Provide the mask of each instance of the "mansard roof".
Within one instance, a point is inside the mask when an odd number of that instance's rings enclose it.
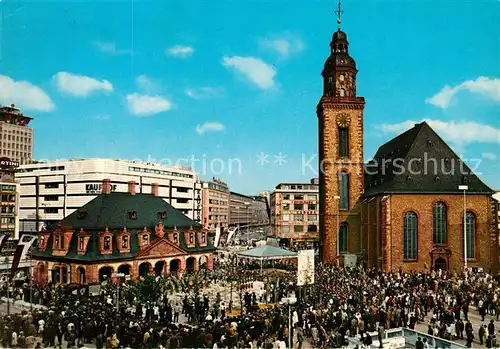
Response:
[[[104,230],[107,226],[109,230],[120,229],[126,226],[128,230],[141,229],[145,227],[153,227],[160,222],[166,227],[188,228],[201,226],[200,224],[190,219],[161,198],[150,194],[137,194],[133,195],[129,193],[119,192],[113,192],[109,194],[101,194],[76,211],[69,215],[61,221],[61,226],[69,226],[79,230],[81,227],[85,230]]]
[[[32,255],[39,258],[69,261],[96,262],[104,260],[123,260],[132,259],[141,252],[139,241],[145,228],[150,234],[150,245],[161,239],[155,236],[155,227],[160,223],[164,224],[165,240],[169,232],[173,232],[175,227],[178,234],[179,247],[187,254],[191,253],[208,252],[214,251],[215,247],[207,239],[206,246],[198,240],[198,232],[202,231],[202,225],[189,218],[159,197],[149,194],[135,194],[114,192],[109,194],[101,194],[73,213],[69,215],[60,222],[55,229],[63,232],[68,229],[73,232],[70,240],[67,254],[63,257],[52,256],[54,234],[49,234],[45,251],[40,251],[37,246]],[[112,254],[102,254],[100,248],[100,235],[106,231],[112,234]],[[123,232],[125,228],[130,235],[130,252],[120,252],[118,248],[119,244],[118,235]],[[78,254],[78,238],[80,230],[90,235],[85,254]],[[186,236],[190,231],[194,232],[195,245],[187,247]]]
[[[396,193],[407,194],[454,194],[463,193],[458,189],[459,185],[468,185],[467,194],[484,194],[491,195],[494,191],[483,183],[468,165],[464,163],[448,145],[426,122],[422,122],[379,147],[373,159],[365,167],[364,185],[365,189],[364,197],[382,194],[392,194]],[[471,162],[471,166],[477,165]]]

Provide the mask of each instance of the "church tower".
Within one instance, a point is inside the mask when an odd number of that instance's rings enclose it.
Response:
[[[335,12],[338,16],[338,30],[334,32],[330,46],[330,55],[326,60],[322,74],[323,80],[323,94],[317,107],[317,113],[319,125],[319,162],[320,184],[320,231],[321,257],[323,262],[333,262],[344,253],[359,253],[361,248],[360,237],[360,217],[358,207],[358,201],[364,190],[363,181],[364,174],[363,139],[363,111],[365,102],[363,97],[358,97],[356,91],[356,78],[357,72],[355,60],[349,55],[349,44],[346,33],[340,30],[341,18],[341,5],[339,0],[339,7]]]

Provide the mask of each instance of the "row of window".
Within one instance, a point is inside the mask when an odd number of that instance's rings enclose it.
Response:
[[[54,245],[56,249],[65,249],[64,240],[64,234],[55,234]],[[108,235],[104,236],[102,250],[105,251],[112,251],[112,237]],[[121,249],[129,249],[130,247],[129,235],[121,235]],[[85,236],[78,236],[78,251],[85,251]],[[150,241],[150,234],[142,234],[141,240],[141,246],[149,245]],[[190,232],[189,235],[188,244],[194,244],[194,233]],[[204,231],[201,235],[201,243],[204,244],[206,243],[206,234]],[[43,247],[45,240],[45,236],[41,234],[39,244]],[[173,243],[178,243],[178,233],[173,233]]]
[[[0,145],[3,145],[3,148],[6,149],[14,149],[18,150],[31,151],[31,147],[30,145],[15,143],[10,143],[2,142],[4,143],[0,143]]]
[[[318,185],[314,184],[300,184],[294,185],[282,184],[276,189],[287,190],[318,190]]]
[[[141,172],[146,173],[159,174],[173,176],[187,178],[193,178],[193,175],[169,171],[161,170],[156,170],[144,168],[136,167],[129,167],[129,171],[134,172]]]
[[[31,157],[31,153],[29,152],[16,151],[7,149],[2,149],[2,155],[10,156],[14,156],[26,159],[30,159]]]
[[[284,194],[283,196],[283,200],[306,200],[313,201],[317,200],[317,195],[310,195],[294,194],[296,195],[290,194]]]
[[[14,194],[1,194],[0,198],[1,202],[15,202],[16,200],[16,195]]]
[[[65,169],[65,167],[63,166],[54,166],[48,167],[44,166],[46,167],[36,167],[25,169],[24,168],[24,172],[30,172],[46,170],[55,171],[61,171]]]
[[[12,135],[5,133],[3,135],[3,139],[5,140],[12,141],[10,140],[15,141],[20,142],[18,141],[24,142],[31,143],[31,137],[21,137],[17,135],[17,136]]]
[[[310,204],[306,205],[302,204],[293,204],[293,206],[289,204],[283,204],[283,211],[296,210],[302,211],[305,210],[310,210],[312,211],[317,210],[317,205],[315,204]]]
[[[308,226],[300,225],[293,225],[293,232],[296,233],[301,233],[308,232],[313,233],[317,232],[317,226],[315,225],[306,225]],[[281,227],[281,232],[284,233],[289,233],[290,231],[290,227],[292,226],[286,225]]]
[[[286,222],[289,221],[317,221],[318,219],[318,215],[316,214],[306,214],[308,215],[301,214],[297,214],[293,215],[289,214],[283,214],[282,217],[282,221]]]
[[[416,260],[418,255],[418,218],[415,212],[410,211],[405,214],[404,219],[403,235],[404,245],[404,260]],[[438,202],[434,204],[432,213],[433,215],[432,226],[433,232],[433,243],[436,245],[442,245],[447,244],[447,206],[442,202]],[[463,244],[464,237],[462,233],[462,243],[466,251],[467,259],[474,259],[476,255],[476,246],[475,242],[476,236],[476,217],[473,212],[467,211],[465,219],[465,229],[466,245]]]

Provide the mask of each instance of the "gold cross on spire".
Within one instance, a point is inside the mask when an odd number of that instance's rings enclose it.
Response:
[[[340,32],[341,24],[341,15],[342,15],[344,11],[341,10],[341,0],[338,0],[338,9],[335,11],[334,12],[337,16],[338,29]]]

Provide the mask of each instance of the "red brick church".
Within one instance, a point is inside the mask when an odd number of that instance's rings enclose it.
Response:
[[[356,83],[357,70],[355,61],[349,54],[349,44],[346,33],[340,30],[340,25],[338,31],[334,32],[330,46],[330,55],[325,63],[323,71],[323,94],[317,107],[319,127],[320,193],[320,228],[322,261],[327,262],[342,260],[343,255],[356,255],[358,262],[387,271],[433,269],[460,270],[467,258],[468,267],[498,270],[498,229],[493,193],[433,130],[427,123],[423,122],[391,140],[379,148],[373,160],[365,165],[363,144],[364,132],[363,112],[366,100],[357,94]],[[465,212],[464,212],[464,187],[465,191]]]
[[[157,185],[153,185],[151,194],[136,194],[136,183],[130,181],[128,193],[111,192],[111,184],[109,180],[103,180],[102,194],[65,218],[52,230],[46,230],[39,233],[37,247],[32,254],[35,265],[35,277],[41,285],[49,281],[56,283],[91,283],[112,279],[113,273],[121,273],[134,279],[140,276],[174,274],[178,276],[187,271],[196,271],[201,268],[212,270],[214,246],[209,242],[207,233],[200,224],[190,219],[157,196]]]

